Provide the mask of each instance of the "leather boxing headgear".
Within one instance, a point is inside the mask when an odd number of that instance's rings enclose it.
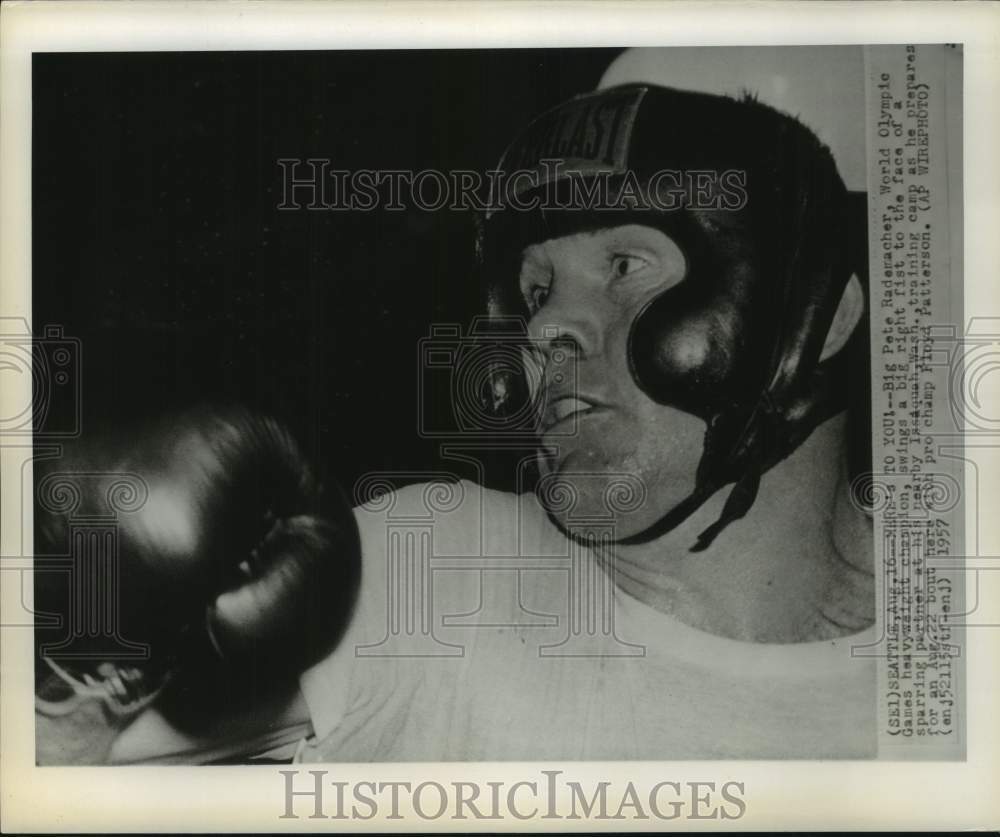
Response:
[[[506,193],[498,194],[480,228],[479,252],[487,283],[489,312],[494,318],[530,317],[518,283],[520,254],[530,244],[586,230],[638,223],[662,230],[682,249],[686,263],[685,279],[651,299],[632,323],[628,347],[630,371],[639,387],[653,400],[697,416],[706,423],[704,447],[692,494],[626,543],[651,541],[680,523],[721,487],[735,483],[719,520],[702,533],[694,549],[705,548],[726,524],[744,515],[754,501],[762,473],[793,452],[818,424],[844,408],[846,352],[820,362],[826,336],[854,267],[847,242],[851,201],[829,150],[799,121],[749,97],[733,98],[643,84],[626,84],[580,96],[541,115],[506,151],[498,168],[508,176]],[[525,392],[512,381],[500,381],[502,393]],[[511,180],[514,171],[534,172]]]

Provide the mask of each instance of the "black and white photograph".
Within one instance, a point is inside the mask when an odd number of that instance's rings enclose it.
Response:
[[[18,726],[34,782],[72,768],[101,768],[137,789],[153,765],[194,783],[229,776],[231,805],[262,805],[236,776],[269,777],[266,829],[358,826],[503,828],[546,818],[558,827],[673,828],[703,818],[724,829],[755,821],[751,767],[849,777],[889,768],[959,770],[973,761],[972,707],[982,705],[969,648],[999,622],[986,523],[990,472],[970,451],[1000,440],[986,391],[995,391],[1000,311],[969,302],[966,247],[982,230],[966,199],[981,192],[967,160],[968,83],[967,46],[943,35],[936,40],[720,45],[364,44],[198,47],[32,49],[25,107],[8,111],[27,121],[25,278],[7,263],[3,323],[5,521],[4,640],[19,646],[3,677],[26,692]]]

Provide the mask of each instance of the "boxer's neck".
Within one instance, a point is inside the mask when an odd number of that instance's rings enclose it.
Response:
[[[764,475],[756,502],[746,517],[728,526],[705,552],[689,552],[699,533],[718,518],[730,488],[720,491],[683,524],[653,543],[619,548],[615,560],[615,580],[625,592],[695,628],[736,639],[761,642],[801,642],[854,634],[874,621],[873,543],[870,521],[851,503],[844,456],[844,417],[839,415],[823,424],[793,454]]]

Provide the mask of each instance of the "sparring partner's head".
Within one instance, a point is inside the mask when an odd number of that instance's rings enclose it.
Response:
[[[608,485],[625,476],[641,481],[646,498],[616,519],[619,542],[647,542],[671,530],[722,489],[730,487],[720,518],[701,534],[694,548],[705,548],[722,528],[751,509],[762,474],[796,450],[817,426],[844,407],[845,344],[862,315],[863,295],[855,279],[848,247],[850,200],[829,150],[799,121],[749,97],[733,98],[642,84],[625,84],[578,97],[540,116],[505,152],[500,170],[534,172],[508,180],[481,226],[480,255],[487,280],[489,312],[498,320],[522,320],[540,369],[531,387],[498,375],[498,401],[526,394],[536,400],[540,485],[555,474],[576,490],[575,515],[607,515]],[[549,507],[550,515],[562,525],[560,508]]]

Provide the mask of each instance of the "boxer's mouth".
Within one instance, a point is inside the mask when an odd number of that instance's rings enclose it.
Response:
[[[581,417],[602,409],[604,405],[588,398],[566,395],[555,399],[547,403],[542,415],[541,428],[543,434],[572,419]]]

